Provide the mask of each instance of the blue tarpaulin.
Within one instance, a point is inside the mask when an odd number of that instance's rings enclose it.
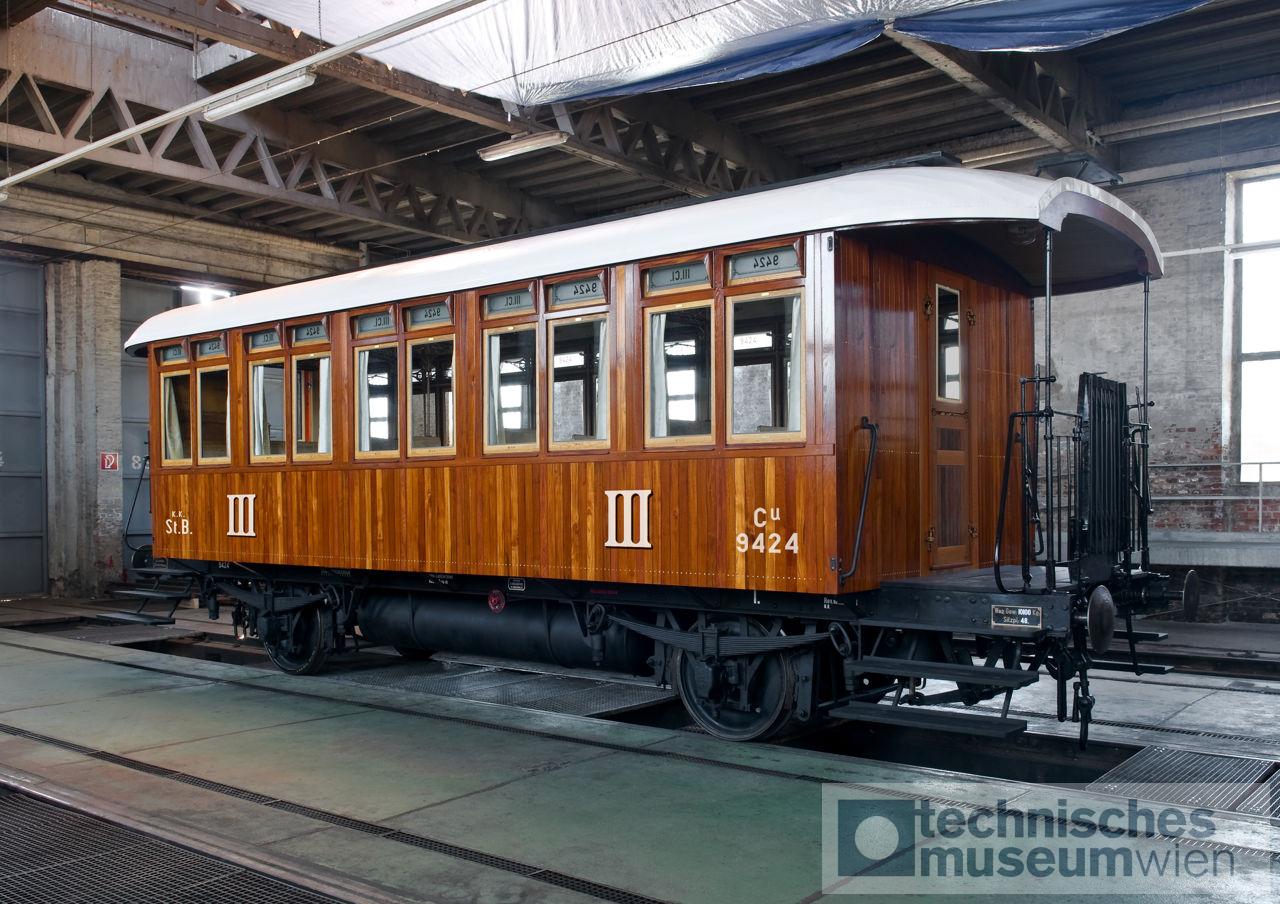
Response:
[[[492,0],[365,51],[365,55],[431,81],[527,107],[561,101],[630,94],[735,80],[803,68],[843,55],[875,39],[887,27],[922,40],[977,51],[1043,51],[1068,49],[1189,10],[1209,0],[857,0]],[[272,19],[332,43],[345,41],[433,5],[425,0],[382,0],[376,3],[352,3],[347,0],[244,0],[243,5]]]

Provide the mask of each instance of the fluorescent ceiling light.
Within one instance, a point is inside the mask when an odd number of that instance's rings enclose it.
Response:
[[[315,81],[315,75],[311,70],[307,69],[277,81],[268,83],[235,96],[206,108],[204,115],[206,121],[213,122],[311,86]]]
[[[190,292],[194,294],[198,303],[203,304],[209,304],[217,300],[231,296],[232,292],[228,290],[215,288],[208,286],[199,286],[183,285],[179,288],[186,292]]]
[[[478,156],[486,162],[491,162],[546,148],[562,145],[570,139],[570,134],[564,131],[548,130],[517,136],[500,143],[479,149]]]

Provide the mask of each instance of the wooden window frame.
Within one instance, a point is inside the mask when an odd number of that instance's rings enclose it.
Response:
[[[197,337],[190,340],[193,361],[198,364],[202,362],[216,361],[220,359],[227,359],[229,355],[229,338],[226,332],[216,334]],[[204,355],[200,354],[200,343],[220,338],[222,342],[222,351],[214,354]]]
[[[456,331],[456,309],[454,299],[454,292],[443,296],[411,299],[397,304],[400,316],[400,327],[406,337],[426,334],[431,331],[447,329],[451,331]],[[410,311],[417,308],[443,304],[450,315],[447,321],[418,325],[411,325],[408,321]]]
[[[355,461],[399,460],[402,456],[404,442],[402,393],[404,381],[397,378],[394,382],[396,397],[396,411],[395,415],[397,438],[396,448],[391,450],[363,450],[359,449],[361,412],[358,381],[359,367],[359,357],[362,353],[385,348],[396,349],[398,370],[404,363],[404,344],[397,335],[393,334],[365,338],[379,341],[366,341],[352,347],[351,411],[353,416],[352,453]]]
[[[250,357],[282,354],[285,348],[285,337],[284,333],[285,327],[279,323],[271,325],[261,325],[251,328],[245,328],[242,333],[242,340],[246,356]],[[277,333],[277,342],[273,345],[255,348],[252,344],[252,336],[273,330]]]
[[[557,313],[591,307],[608,307],[612,298],[608,267],[557,275],[542,279],[542,286],[544,309],[549,316],[552,312]],[[561,303],[553,303],[555,286],[580,281],[585,279],[598,279],[602,288],[602,296]]]
[[[490,444],[488,427],[490,418],[489,376],[490,358],[488,352],[490,334],[530,331],[535,339],[532,398],[535,404],[540,394],[540,382],[542,378],[543,362],[538,360],[546,355],[541,354],[539,321],[537,317],[528,316],[526,311],[526,317],[518,322],[481,329],[481,389],[483,400],[481,411],[482,454],[537,454],[541,451],[543,411],[535,411],[534,422],[534,437],[531,442],[515,444]]]
[[[719,434],[717,418],[718,366],[716,312],[717,300],[713,293],[699,299],[646,306],[643,310],[641,351],[643,358],[641,371],[644,389],[644,423],[643,427],[644,449],[656,449],[678,447],[713,448],[717,445]],[[711,334],[710,340],[709,433],[690,436],[654,437],[652,430],[652,383],[651,318],[654,314],[705,307],[710,314]]]
[[[405,398],[405,422],[406,454],[411,458],[448,458],[457,456],[458,440],[458,420],[457,416],[458,402],[458,335],[453,325],[439,325],[434,332],[427,332],[425,327],[414,332],[405,342],[405,371],[403,383]],[[409,404],[412,398],[412,350],[417,346],[446,341],[452,341],[451,370],[453,378],[452,400],[450,404],[450,413],[453,425],[451,443],[447,446],[414,448],[411,430]]]
[[[805,275],[804,239],[801,235],[790,239],[781,239],[752,243],[746,245],[724,249],[719,252],[722,274],[725,287],[751,286],[756,284],[781,280],[803,279]],[[797,258],[796,268],[789,270],[735,278],[731,273],[731,258],[744,254],[761,253],[784,247],[790,247],[795,251]]]
[[[228,362],[195,368],[195,402],[194,409],[195,431],[192,451],[196,465],[227,465],[231,463],[231,453],[232,449],[231,428],[232,420],[231,415],[232,399],[230,366]],[[226,443],[227,452],[226,456],[206,457],[202,454],[203,441],[203,389],[201,377],[205,372],[226,371],[227,377]]]
[[[159,399],[161,435],[159,460],[162,467],[189,467],[193,465],[195,453],[194,398],[194,388],[191,384],[195,382],[193,372],[188,362],[183,362],[181,367],[172,366],[180,362],[170,362],[171,370],[160,372],[160,395]],[[187,415],[188,427],[188,456],[176,459],[167,457],[168,450],[166,441],[167,427],[166,381],[185,375],[189,382],[189,399]]]
[[[389,338],[397,338],[400,332],[399,313],[397,306],[388,304],[373,306],[362,309],[350,311],[348,315],[348,326],[350,341],[355,342],[385,341]],[[363,333],[359,332],[359,320],[364,317],[377,314],[386,314],[390,322],[389,327],[382,331]]]
[[[287,333],[288,348],[291,350],[297,348],[309,349],[323,345],[327,346],[332,344],[332,325],[328,315],[317,317],[310,317],[286,324],[284,328]],[[325,330],[325,337],[317,339],[305,339],[299,340],[294,337],[294,331],[303,327],[311,326],[318,324]]]
[[[184,338],[178,341],[168,341],[155,344],[153,354],[157,367],[161,368],[190,367],[192,362],[188,339]],[[173,347],[181,348],[182,358],[164,361],[163,354],[164,350]]]
[[[476,294],[481,321],[486,323],[499,322],[505,326],[508,320],[537,317],[544,309],[539,299],[539,280],[520,281],[479,289]],[[487,309],[486,299],[490,296],[518,290],[529,291],[533,308],[498,314],[490,314]]]
[[[549,451],[606,451],[611,449],[613,433],[611,397],[614,383],[612,321],[609,309],[598,305],[589,311],[585,308],[570,308],[571,315],[546,319],[546,408],[548,420],[547,438]],[[555,331],[557,327],[568,324],[594,322],[604,323],[605,347],[601,356],[601,373],[605,375],[605,405],[607,413],[604,437],[590,440],[554,441],[555,410],[554,397],[554,379]]]
[[[640,296],[645,299],[664,299],[668,296],[693,293],[704,295],[714,292],[716,277],[712,252],[705,252],[679,255],[664,259],[646,261],[638,266],[638,276]],[[685,263],[702,263],[707,275],[706,282],[655,290],[650,288],[649,275],[652,270],[678,266]]]
[[[292,462],[331,462],[334,458],[334,449],[336,441],[335,416],[337,407],[335,403],[334,361],[332,348],[312,349],[312,343],[308,342],[301,347],[309,349],[304,353],[290,355],[288,368],[289,374],[289,386],[290,412],[287,429],[287,452]],[[298,440],[296,418],[297,365],[299,361],[315,360],[327,357],[330,363],[329,392],[330,415],[329,419],[330,435],[329,439],[330,451],[326,453],[304,453],[296,451]]]
[[[807,342],[807,298],[803,286],[787,289],[776,289],[725,297],[725,338],[724,349],[726,444],[733,446],[753,446],[762,444],[804,446],[808,441],[808,423],[810,382],[807,378],[809,365]],[[743,434],[734,432],[733,405],[734,306],[742,302],[762,300],[767,298],[778,299],[799,298],[799,316],[793,328],[793,343],[799,343],[799,361],[798,376],[801,382],[798,396],[800,404],[799,417],[800,429],[796,431],[777,431]]]
[[[277,363],[282,365],[283,376],[287,378],[289,371],[287,357],[283,352],[283,348],[271,349],[272,354],[251,358],[246,361],[246,391],[248,423],[247,422],[248,458],[250,465],[274,464],[288,461],[291,410],[290,401],[292,386],[282,386],[282,414],[285,433],[285,451],[281,453],[256,454],[254,448],[254,421],[256,400],[253,388],[253,368]]]

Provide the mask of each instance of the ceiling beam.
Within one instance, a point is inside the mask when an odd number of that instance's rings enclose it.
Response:
[[[717,129],[708,115],[665,100],[645,108],[656,119],[640,122],[620,108],[595,106],[572,117],[571,137],[557,151],[696,197],[710,196],[726,190],[803,174],[800,164],[733,129]],[[262,19],[220,3],[191,0],[103,0],[102,6],[248,50],[277,61],[294,62],[325,48],[326,44],[283,27],[266,27]],[[522,111],[509,111],[496,101],[434,83],[355,54],[321,67],[321,72],[355,85],[511,135],[549,128]],[[631,143],[614,142],[611,134],[621,125],[624,131],[633,126]]]
[[[8,28],[18,24],[30,18],[51,5],[57,0],[8,0],[0,12],[0,28]]]
[[[1108,151],[1099,141],[1095,127],[1116,117],[1119,105],[1103,85],[1066,53],[1037,54],[1012,52],[976,53],[942,45],[935,45],[896,31],[891,26],[884,32],[890,39],[986,101],[1060,152],[1086,152],[1105,165],[1112,166]]]

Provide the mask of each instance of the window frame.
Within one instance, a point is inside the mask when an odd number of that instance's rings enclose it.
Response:
[[[477,306],[481,322],[486,323],[496,322],[505,325],[509,321],[519,318],[536,318],[543,312],[544,308],[539,299],[539,287],[541,280],[532,279],[485,287],[476,291]],[[521,290],[529,292],[532,304],[531,308],[490,315],[487,309],[487,298],[491,296]]]
[[[565,306],[556,310],[569,312],[564,316],[546,319],[546,388],[545,386],[548,451],[590,451],[611,450],[614,432],[612,423],[614,407],[611,403],[614,382],[612,327],[613,319],[607,306],[597,301],[590,309],[585,306]],[[554,440],[555,407],[554,396],[554,377],[555,331],[558,326],[598,321],[604,323],[604,346],[601,362],[600,372],[605,376],[605,406],[606,410],[605,437],[596,439],[561,441]]]
[[[489,441],[490,406],[489,381],[490,358],[489,353],[489,336],[500,333],[531,332],[534,338],[534,378],[531,396],[535,404],[542,392],[543,373],[544,367],[540,319],[525,312],[525,318],[516,323],[506,323],[481,330],[481,340],[480,345],[482,361],[481,371],[482,417],[480,423],[483,454],[536,454],[542,449],[542,422],[545,412],[541,410],[535,410],[533,419],[534,437],[531,442],[494,444]],[[479,294],[483,314],[483,295],[493,293]]]
[[[693,293],[714,296],[717,283],[712,251],[702,252],[678,255],[667,258],[646,261],[638,266],[638,279],[641,298],[647,300],[664,299],[669,296]],[[688,285],[654,289],[650,287],[650,274],[652,270],[679,266],[685,264],[702,263],[706,273],[706,281]]]
[[[195,424],[194,439],[192,452],[195,464],[200,466],[211,465],[230,465],[232,460],[232,437],[231,424],[232,394],[230,364],[225,362],[195,368],[195,403],[193,412]],[[202,375],[207,372],[224,371],[227,375],[226,422],[225,426],[226,456],[207,457],[203,455],[203,390]]]
[[[421,297],[406,299],[396,304],[399,315],[399,327],[406,338],[429,334],[433,331],[446,330],[456,332],[457,328],[455,298],[455,292],[446,295]],[[411,325],[408,321],[410,311],[422,307],[428,307],[434,305],[443,305],[448,313],[448,320],[419,325]]]
[[[1227,290],[1232,322],[1231,401],[1233,428],[1231,432],[1231,454],[1234,461],[1244,463],[1243,379],[1246,363],[1280,360],[1280,347],[1270,351],[1244,352],[1243,320],[1244,308],[1244,261],[1252,255],[1280,254],[1280,237],[1250,242],[1244,242],[1244,187],[1250,183],[1280,180],[1280,169],[1234,173],[1229,178],[1230,197],[1228,206],[1232,219],[1229,229],[1227,250],[1229,283]],[[1249,467],[1242,464],[1235,469],[1235,478],[1241,485],[1280,484],[1280,477],[1267,477],[1274,473],[1280,474],[1280,465]]]
[[[809,409],[808,401],[809,383],[808,375],[809,359],[807,344],[807,298],[803,285],[786,289],[773,289],[765,291],[725,296],[724,359],[726,444],[751,446],[761,444],[802,446],[808,443],[809,429],[808,423]],[[735,433],[733,421],[733,376],[734,306],[741,302],[765,299],[799,298],[799,315],[793,330],[793,343],[799,343],[799,431],[774,431],[766,433]]]
[[[192,403],[191,383],[195,381],[189,362],[169,362],[170,370],[159,372],[160,386],[160,393],[158,401],[161,433],[159,461],[162,467],[191,467],[194,463],[195,450],[194,407]],[[182,376],[188,378],[189,392],[187,419],[188,455],[183,458],[169,458],[166,439],[167,429],[166,381]]]
[[[268,350],[262,350],[257,357],[250,357],[246,362],[247,434],[248,460],[251,465],[267,465],[280,463],[288,460],[291,413],[291,398],[292,386],[282,387],[282,414],[285,433],[285,451],[281,453],[255,454],[254,443],[254,417],[256,401],[253,388],[253,367],[278,363],[282,365],[282,375],[287,379],[289,372],[287,358],[282,345]]]
[[[396,407],[395,416],[397,441],[396,448],[391,450],[361,450],[359,446],[360,438],[360,389],[358,383],[360,353],[386,348],[394,348],[397,354],[397,369],[404,366],[404,344],[395,332],[369,338],[377,341],[365,341],[352,347],[351,397],[352,425],[353,430],[351,448],[354,461],[400,460],[404,447],[403,413],[404,409],[402,396],[404,381],[398,378],[392,382],[396,396]]]
[[[608,267],[579,271],[554,275],[541,280],[544,306],[544,310],[548,316],[565,312],[577,312],[581,309],[588,308],[608,307],[612,296]],[[602,288],[602,295],[598,297],[560,303],[553,303],[554,291],[556,286],[587,279],[598,279]]]
[[[752,243],[742,246],[724,248],[720,252],[722,262],[723,278],[726,291],[735,288],[782,280],[803,280],[806,274],[803,235],[789,238]],[[797,260],[796,267],[788,270],[755,275],[734,277],[731,272],[732,258],[744,254],[758,254],[785,247],[795,250]]]
[[[404,371],[403,388],[405,403],[405,453],[411,458],[448,458],[457,456],[458,442],[458,336],[454,324],[437,326],[433,331],[423,326],[414,330],[404,343]],[[415,449],[411,432],[409,404],[412,398],[412,349],[418,346],[440,342],[450,340],[453,344],[451,356],[451,371],[453,375],[453,388],[451,393],[450,412],[453,427],[450,445]]]
[[[334,460],[334,450],[336,443],[335,417],[337,407],[335,403],[334,380],[335,368],[332,348],[313,348],[319,341],[306,341],[302,345],[306,352],[290,355],[288,364],[290,409],[287,432],[287,452],[291,461],[304,463],[315,462],[330,462]],[[326,453],[299,452],[297,448],[298,442],[296,393],[297,387],[297,362],[326,358],[330,361],[329,388],[329,398],[330,412],[329,419],[330,435],[329,439],[330,451]]]
[[[641,351],[643,359],[641,371],[644,390],[644,407],[643,444],[646,449],[679,447],[696,448],[715,448],[719,439],[717,404],[718,380],[720,367],[717,337],[717,300],[714,293],[707,293],[700,298],[666,304],[659,303],[644,306],[643,310]],[[711,330],[709,372],[709,430],[705,434],[659,437],[653,435],[652,404],[652,351],[650,345],[652,339],[651,318],[655,314],[702,308],[708,309]]]

